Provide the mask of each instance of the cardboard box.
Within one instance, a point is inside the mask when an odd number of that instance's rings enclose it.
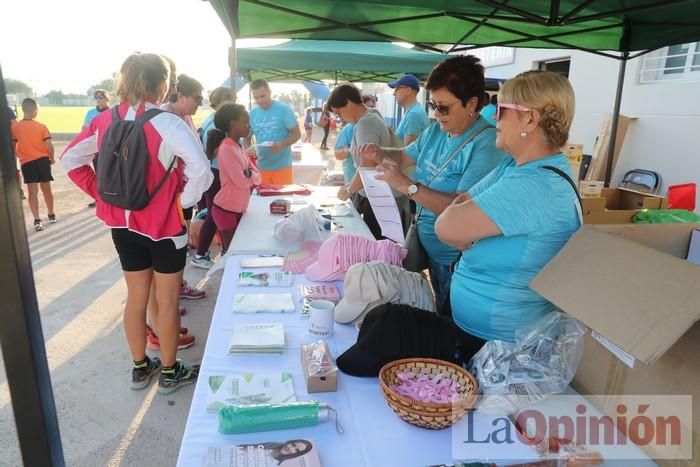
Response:
[[[306,346],[302,344],[301,351],[301,356],[303,372],[307,387],[307,393],[332,392],[337,391],[337,371],[325,376],[319,376],[310,374],[305,355],[306,351]],[[328,356],[332,359],[332,356],[326,342],[324,341],[325,350]]]
[[[584,226],[531,283],[531,288],[582,322],[600,337],[596,339],[587,334],[583,357],[572,386],[583,395],[610,395],[602,398],[589,398],[602,411],[614,416],[615,395],[692,395],[695,401],[692,416],[694,461],[657,460],[663,466],[683,466],[700,465],[700,394],[700,302],[700,266],[685,261],[692,233],[700,225],[690,224],[673,224],[657,225],[632,224],[609,226]],[[650,457],[655,458],[656,447],[642,446]]]
[[[576,181],[578,179],[580,172],[580,168],[583,158],[583,154],[584,144],[574,144],[568,143],[562,148],[562,152],[566,155],[573,174]]]
[[[583,218],[585,224],[624,224],[631,223],[634,215],[642,209],[662,209],[666,208],[667,204],[665,197],[622,188],[604,188],[601,193],[601,197],[597,198],[582,198]]]
[[[596,143],[593,151],[591,164],[586,175],[586,180],[604,180],[608,157],[608,153],[612,132],[612,114],[604,114],[601,131],[596,139]],[[621,114],[618,120],[618,127],[616,137],[616,142],[613,154],[612,174],[614,173],[620,154],[623,143],[629,126],[635,119]]]

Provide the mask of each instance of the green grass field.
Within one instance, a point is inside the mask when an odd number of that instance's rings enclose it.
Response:
[[[46,125],[51,133],[77,133],[81,130],[83,121],[86,114],[92,107],[43,106],[42,106],[39,109],[37,120]],[[212,111],[209,107],[199,110],[193,118],[195,124],[198,128],[201,123]]]

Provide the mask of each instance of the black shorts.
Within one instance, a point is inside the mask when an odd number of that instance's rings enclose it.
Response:
[[[53,181],[51,170],[51,164],[48,157],[43,157],[38,159],[31,161],[21,165],[21,169],[24,181],[24,183],[41,183]]]
[[[112,229],[112,239],[119,256],[123,271],[135,272],[153,268],[155,272],[166,274],[177,273],[184,269],[186,262],[186,246],[177,250],[172,239],[154,241],[147,237],[124,228],[118,229]]]
[[[193,216],[193,214],[194,206],[191,207],[183,209],[183,216],[185,220],[192,220]]]

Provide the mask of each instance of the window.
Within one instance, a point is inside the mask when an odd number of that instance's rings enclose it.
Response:
[[[569,74],[571,61],[570,58],[565,58],[561,59],[557,59],[541,61],[537,63],[536,69],[549,71],[561,74],[562,75],[567,78]]]
[[[647,83],[681,79],[682,80],[700,80],[700,42],[675,45],[663,48],[645,55],[642,62],[640,72],[640,83]]]

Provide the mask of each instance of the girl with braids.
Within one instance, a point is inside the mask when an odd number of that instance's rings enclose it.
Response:
[[[224,250],[228,248],[242,215],[248,207],[252,188],[261,183],[261,176],[257,168],[252,164],[245,151],[240,144],[240,140],[248,136],[250,132],[249,115],[243,106],[235,103],[227,103],[220,107],[216,112],[214,119],[215,128],[208,132],[206,152],[209,158],[216,156],[219,166],[219,172],[221,188],[214,198],[211,213],[215,224],[221,235]]]

